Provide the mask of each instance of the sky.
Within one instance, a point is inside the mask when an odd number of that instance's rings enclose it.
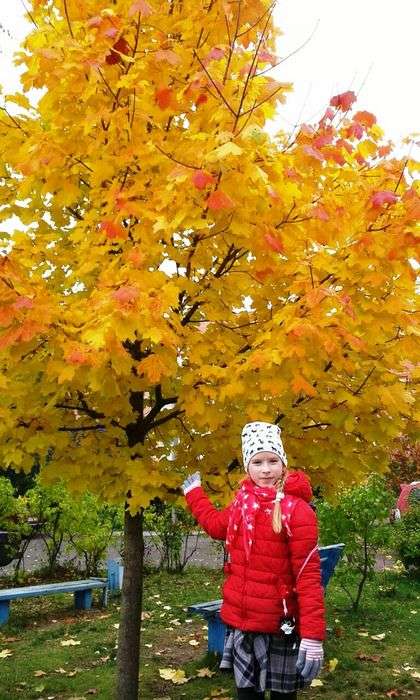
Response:
[[[284,33],[278,42],[277,55],[283,59],[292,54],[271,72],[276,79],[294,84],[294,91],[288,98],[286,105],[280,105],[275,127],[290,130],[296,123],[313,122],[322,114],[332,95],[352,89],[358,96],[357,109],[365,109],[375,114],[386,135],[397,143],[410,133],[420,132],[420,101],[418,91],[418,79],[420,64],[420,53],[418,47],[418,29],[420,25],[420,0],[346,0],[278,0],[274,15],[275,23]],[[12,36],[0,29],[0,82],[6,93],[18,88],[17,70],[12,66],[12,55],[28,29],[24,16],[24,0],[0,0],[0,23]]]

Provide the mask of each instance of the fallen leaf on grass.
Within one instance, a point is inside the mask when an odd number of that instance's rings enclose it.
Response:
[[[328,663],[328,668],[329,672],[334,672],[336,668],[338,663],[339,663],[337,658],[332,658],[334,659],[330,659]]]
[[[40,684],[34,688],[34,691],[37,693],[42,693],[44,691],[45,687],[45,685],[44,684]]]
[[[358,632],[358,636],[363,637],[367,637],[369,636],[368,632]]]
[[[371,639],[376,641],[380,641],[384,639],[386,635],[386,633],[380,633],[382,634],[372,635],[371,634]]]
[[[2,639],[3,644],[4,643],[12,643],[19,640],[19,638],[17,637],[6,637]]]
[[[13,652],[11,650],[7,649],[2,649],[4,650],[0,651],[0,659],[2,659],[12,656]]]
[[[190,639],[188,643],[192,646],[198,646],[199,644],[200,643],[196,640],[194,639]]]
[[[199,677],[212,677],[214,674],[215,676],[215,671],[211,671],[209,668],[205,667],[205,668],[198,669],[196,674],[198,678]]]
[[[37,677],[41,677],[47,675],[45,671],[41,670],[36,670],[38,671],[34,671],[34,676]]]
[[[61,646],[74,646],[79,645],[81,644],[80,640],[69,639],[67,640],[63,640],[60,642]]]
[[[187,683],[190,679],[185,676],[185,671],[178,669],[178,670],[171,668],[166,668],[162,669],[159,669],[159,674],[163,679],[172,681],[175,684],[182,684]]]
[[[377,663],[383,658],[382,655],[369,655],[365,653],[361,652],[356,653],[356,658],[363,661],[371,661],[375,663]]]
[[[399,693],[397,689],[390,689],[390,690],[386,692],[386,696],[390,698],[399,697]]]
[[[420,672],[416,671],[415,671],[409,675],[413,678],[416,680],[420,681]]]
[[[315,678],[316,679],[313,679],[310,685],[310,687],[319,687],[323,686],[323,681],[319,679]]]

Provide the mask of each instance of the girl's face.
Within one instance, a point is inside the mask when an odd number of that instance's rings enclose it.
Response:
[[[278,455],[272,452],[260,452],[251,459],[248,465],[248,472],[251,479],[259,486],[274,486],[283,474],[284,466],[282,461]]]

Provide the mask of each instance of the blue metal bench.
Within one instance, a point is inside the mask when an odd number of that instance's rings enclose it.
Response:
[[[188,607],[188,612],[198,614],[208,621],[208,651],[219,654],[223,654],[224,640],[226,631],[226,627],[220,617],[220,612],[222,600],[215,600],[210,602],[195,604]],[[343,553],[344,544],[340,543],[319,548],[321,563],[322,584],[325,590],[335,568]]]
[[[108,585],[107,580],[98,578],[93,578],[84,580],[20,587],[0,590],[0,625],[8,621],[10,609],[10,601],[25,598],[63,593],[74,593],[74,603],[76,609],[90,609],[92,602],[92,593],[93,589],[101,589],[101,604],[107,606],[107,595]]]

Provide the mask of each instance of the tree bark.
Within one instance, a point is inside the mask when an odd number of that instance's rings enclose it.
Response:
[[[143,535],[143,508],[139,513],[132,517],[127,509],[125,513],[124,524],[124,540],[123,559],[124,569],[118,641],[117,666],[117,677],[116,700],[137,700],[139,696],[139,660],[143,579],[144,540]]]

